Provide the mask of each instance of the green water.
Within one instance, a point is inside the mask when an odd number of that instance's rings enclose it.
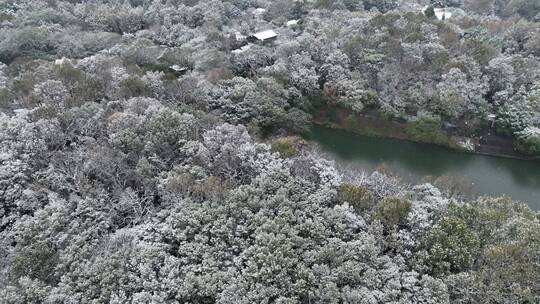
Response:
[[[338,130],[315,126],[312,131],[312,139],[319,143],[322,149],[330,154],[332,158],[340,162],[347,163],[368,171],[381,167],[409,182],[415,183],[420,182],[425,176],[437,176],[448,175],[457,177],[472,190],[475,194],[497,196],[506,195],[514,199],[525,203],[535,210],[540,210],[540,162],[518,160],[463,153],[435,146],[388,139],[366,137]]]

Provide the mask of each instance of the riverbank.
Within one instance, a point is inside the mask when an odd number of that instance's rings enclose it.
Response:
[[[333,160],[347,168],[353,168],[357,172],[361,171],[368,172],[378,171],[398,177],[407,183],[414,184],[429,182],[446,192],[473,197],[486,195],[494,197],[507,196],[514,200],[525,203],[535,210],[540,210],[540,162],[497,157],[492,157],[470,153],[462,153],[435,145],[416,143],[409,141],[364,136],[341,130],[328,128],[320,126],[313,126],[310,140],[317,143],[322,153],[329,159]]]
[[[333,107],[321,107],[318,111],[314,118],[314,124],[334,129],[342,130],[365,136],[396,139],[406,141],[436,145],[467,153],[524,160],[534,160],[538,159],[522,153],[515,148],[515,142],[511,139],[500,136],[487,131],[480,136],[476,137],[469,137],[459,136],[443,130],[437,122],[421,120],[414,123],[410,123],[388,120],[380,117],[361,114],[355,114],[345,109]]]

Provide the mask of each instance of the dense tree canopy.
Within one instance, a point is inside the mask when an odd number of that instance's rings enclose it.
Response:
[[[306,133],[320,105],[344,108],[352,112],[412,123],[411,134],[422,142],[439,135],[441,124],[455,123],[461,133],[471,135],[485,127],[488,114],[495,115],[495,129],[514,138],[532,153],[540,153],[540,40],[537,1],[442,1],[454,11],[451,19],[441,20],[423,15],[424,1],[259,1],[243,0],[215,1],[107,0],[75,1],[7,0],[0,5],[0,303],[534,303],[540,301],[540,214],[507,198],[449,198],[432,184],[412,185],[378,172],[348,174],[320,156],[313,147],[289,136],[267,143],[277,136]],[[241,36],[272,28],[279,34],[274,41],[247,43]]]

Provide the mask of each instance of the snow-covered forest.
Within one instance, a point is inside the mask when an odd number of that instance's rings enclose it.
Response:
[[[412,185],[384,173],[348,170],[322,158],[315,147],[295,135],[307,134],[318,109],[332,107],[427,127],[417,132],[429,135],[450,125],[458,135],[471,138],[487,128],[513,139],[525,153],[540,154],[540,0],[400,0],[314,0],[310,1],[270,0],[0,0],[0,303],[370,303],[538,303],[540,299],[540,214],[506,197],[469,199],[442,185]]]

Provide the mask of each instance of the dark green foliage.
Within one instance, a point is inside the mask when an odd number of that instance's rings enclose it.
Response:
[[[424,12],[425,16],[432,19],[435,18],[435,13],[434,8],[433,6],[429,6]]]
[[[511,0],[508,5],[510,12],[518,14],[528,19],[532,20],[540,14],[540,0]]]
[[[364,7],[367,11],[373,8],[377,8],[380,11],[384,13],[389,11],[397,7],[399,3],[398,1],[394,0],[364,0]]]
[[[345,122],[345,126],[347,129],[354,130],[358,122],[356,116],[352,114],[349,114],[345,119],[344,124]]]
[[[302,139],[295,137],[282,137],[272,141],[271,147],[273,151],[278,152],[281,156],[286,158],[294,156],[298,153],[300,148],[303,143]]]
[[[518,135],[518,148],[527,154],[535,156],[540,156],[540,129],[532,127],[529,127],[522,131],[517,133]]]
[[[407,221],[407,217],[410,211],[411,207],[411,203],[409,200],[400,198],[386,198],[379,202],[374,209],[372,219],[380,221],[387,229],[391,229],[398,228],[404,225]]]
[[[524,153],[535,156],[540,156],[540,138],[538,137],[532,137],[522,141],[523,148],[522,148]]]
[[[430,273],[436,275],[459,272],[471,267],[477,258],[480,251],[480,241],[476,233],[462,220],[456,217],[450,216],[441,219],[431,230],[423,241],[423,246],[426,252],[425,261]]]
[[[496,242],[494,233],[498,227],[508,220],[509,212],[504,208],[500,208],[504,205],[496,205],[500,202],[493,202],[493,206],[481,207],[483,206],[469,206],[465,205],[451,204],[448,209],[448,216],[459,219],[460,220],[474,231],[478,235],[481,246],[484,246],[493,242]]]
[[[464,5],[465,9],[469,10],[478,14],[482,14],[489,15],[494,13],[495,7],[495,2],[501,2],[503,1],[495,0],[465,0]]]
[[[540,248],[540,231],[535,228],[538,224],[526,223],[528,218],[532,220],[536,217],[525,206],[516,204],[507,198],[481,198],[477,203],[469,205],[453,204],[449,206],[448,214],[444,221],[449,219],[454,228],[446,230],[454,234],[461,229],[461,240],[454,238],[454,248],[451,255],[472,256],[474,262],[470,268],[477,273],[476,280],[464,283],[469,285],[466,289],[490,291],[467,295],[469,299],[479,302],[492,301],[503,298],[512,299],[516,302],[525,303],[532,303],[536,301],[534,293],[534,284],[538,284],[540,279],[537,274],[540,269],[538,265],[530,262],[536,259]],[[474,235],[478,236],[478,242],[474,241]],[[467,234],[470,241],[465,242]],[[467,294],[460,290],[458,294]],[[449,265],[444,262],[438,265]],[[508,240],[515,237],[514,241]],[[516,288],[511,286],[521,286]]]
[[[437,116],[425,115],[420,117],[415,121],[410,124],[407,128],[407,131],[413,140],[420,142],[433,143],[444,145],[447,145],[449,142],[448,136],[441,130],[441,119]]]
[[[485,28],[480,27],[476,27],[468,30],[464,33],[465,42],[466,49],[470,56],[483,65],[485,65],[492,59],[497,55],[500,50],[501,45],[501,41],[495,36],[490,35]]]
[[[285,113],[283,120],[284,120],[283,124],[274,125],[271,127],[283,127],[292,133],[297,134],[305,135],[309,133],[309,131],[312,121],[311,115],[299,109],[295,108],[291,108],[290,110]]]
[[[367,211],[371,209],[375,203],[375,201],[365,187],[354,185],[355,184],[344,183],[339,186],[338,191],[338,196],[341,201],[346,202],[350,205],[357,211],[362,213]]]
[[[44,58],[47,55],[53,53],[52,45],[47,34],[44,30],[32,27],[23,27],[23,28],[11,30],[5,30],[0,33],[0,62],[11,63],[16,57]]]
[[[122,98],[126,98],[142,96],[150,96],[150,90],[143,81],[139,78],[135,76],[131,76],[121,81],[119,85],[120,95]]]
[[[5,109],[9,108],[11,99],[10,93],[8,90],[4,89],[0,89],[0,109]]]
[[[11,279],[15,281],[22,277],[28,277],[32,279],[40,280],[47,284],[56,284],[58,279],[55,273],[56,264],[60,262],[58,254],[54,247],[52,245],[45,243],[39,243],[35,244],[26,244],[26,246],[20,246],[18,252],[11,263]]]

